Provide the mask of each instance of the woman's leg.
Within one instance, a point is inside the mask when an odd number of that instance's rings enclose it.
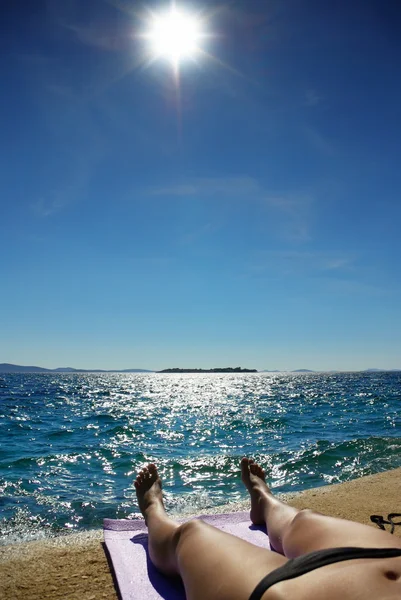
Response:
[[[288,505],[274,497],[265,483],[265,474],[262,468],[251,459],[243,458],[241,462],[242,479],[251,496],[251,519],[255,524],[266,523],[270,541],[273,547],[288,558],[293,558],[312,551],[328,548],[347,546],[372,547],[388,547],[401,548],[401,539],[393,536],[386,532],[365,525],[342,519],[330,517],[308,510],[299,510]]]
[[[155,465],[151,464],[140,472],[135,483],[139,506],[147,522],[149,537],[149,552],[151,560],[158,569],[167,575],[180,575],[183,580],[188,600],[247,600],[259,581],[268,573],[285,563],[287,559],[277,554],[253,545],[241,539],[223,532],[199,520],[195,520],[179,525],[170,519],[165,512],[162,499],[161,484]]]

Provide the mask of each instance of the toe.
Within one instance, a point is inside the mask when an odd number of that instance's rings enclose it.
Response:
[[[265,472],[263,468],[259,465],[258,464],[259,477],[264,478],[265,474]]]
[[[155,464],[154,463],[150,463],[148,466],[148,470],[151,476],[152,475],[157,475],[157,468]]]
[[[249,478],[249,460],[247,457],[243,457],[240,464],[241,470],[242,479],[244,480],[248,480]]]
[[[265,480],[265,472],[263,468],[259,465],[256,463],[252,463],[250,466],[250,472],[260,478],[260,479]]]

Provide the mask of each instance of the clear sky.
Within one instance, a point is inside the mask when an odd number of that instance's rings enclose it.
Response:
[[[179,6],[201,14],[210,37],[202,40],[203,54],[181,66],[179,86],[166,59],[144,65],[146,14],[166,8],[167,3],[126,0],[18,1],[2,5],[0,18],[2,63],[0,211],[0,361],[49,367],[114,368],[143,368],[240,366],[261,369],[328,369],[401,368],[401,3],[390,0],[335,0],[255,0],[182,2]]]

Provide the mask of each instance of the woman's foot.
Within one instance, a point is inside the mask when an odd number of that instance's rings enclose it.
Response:
[[[136,490],[137,498],[139,507],[146,521],[149,513],[153,508],[160,509],[160,507],[164,513],[164,507],[162,495],[162,483],[156,467],[153,463],[150,463],[139,472],[134,483]]]
[[[265,516],[264,518],[266,502],[271,498],[271,493],[265,481],[265,471],[252,459],[244,457],[241,461],[241,471],[242,481],[250,493],[251,501],[251,506],[250,517],[252,522],[256,525],[265,524]]]

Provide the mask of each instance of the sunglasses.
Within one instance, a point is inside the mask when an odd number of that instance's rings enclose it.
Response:
[[[378,526],[382,530],[386,531],[385,525],[391,525],[390,533],[393,534],[396,525],[401,525],[401,519],[394,520],[401,517],[401,513],[389,513],[386,521],[382,515],[371,515],[370,520]]]

